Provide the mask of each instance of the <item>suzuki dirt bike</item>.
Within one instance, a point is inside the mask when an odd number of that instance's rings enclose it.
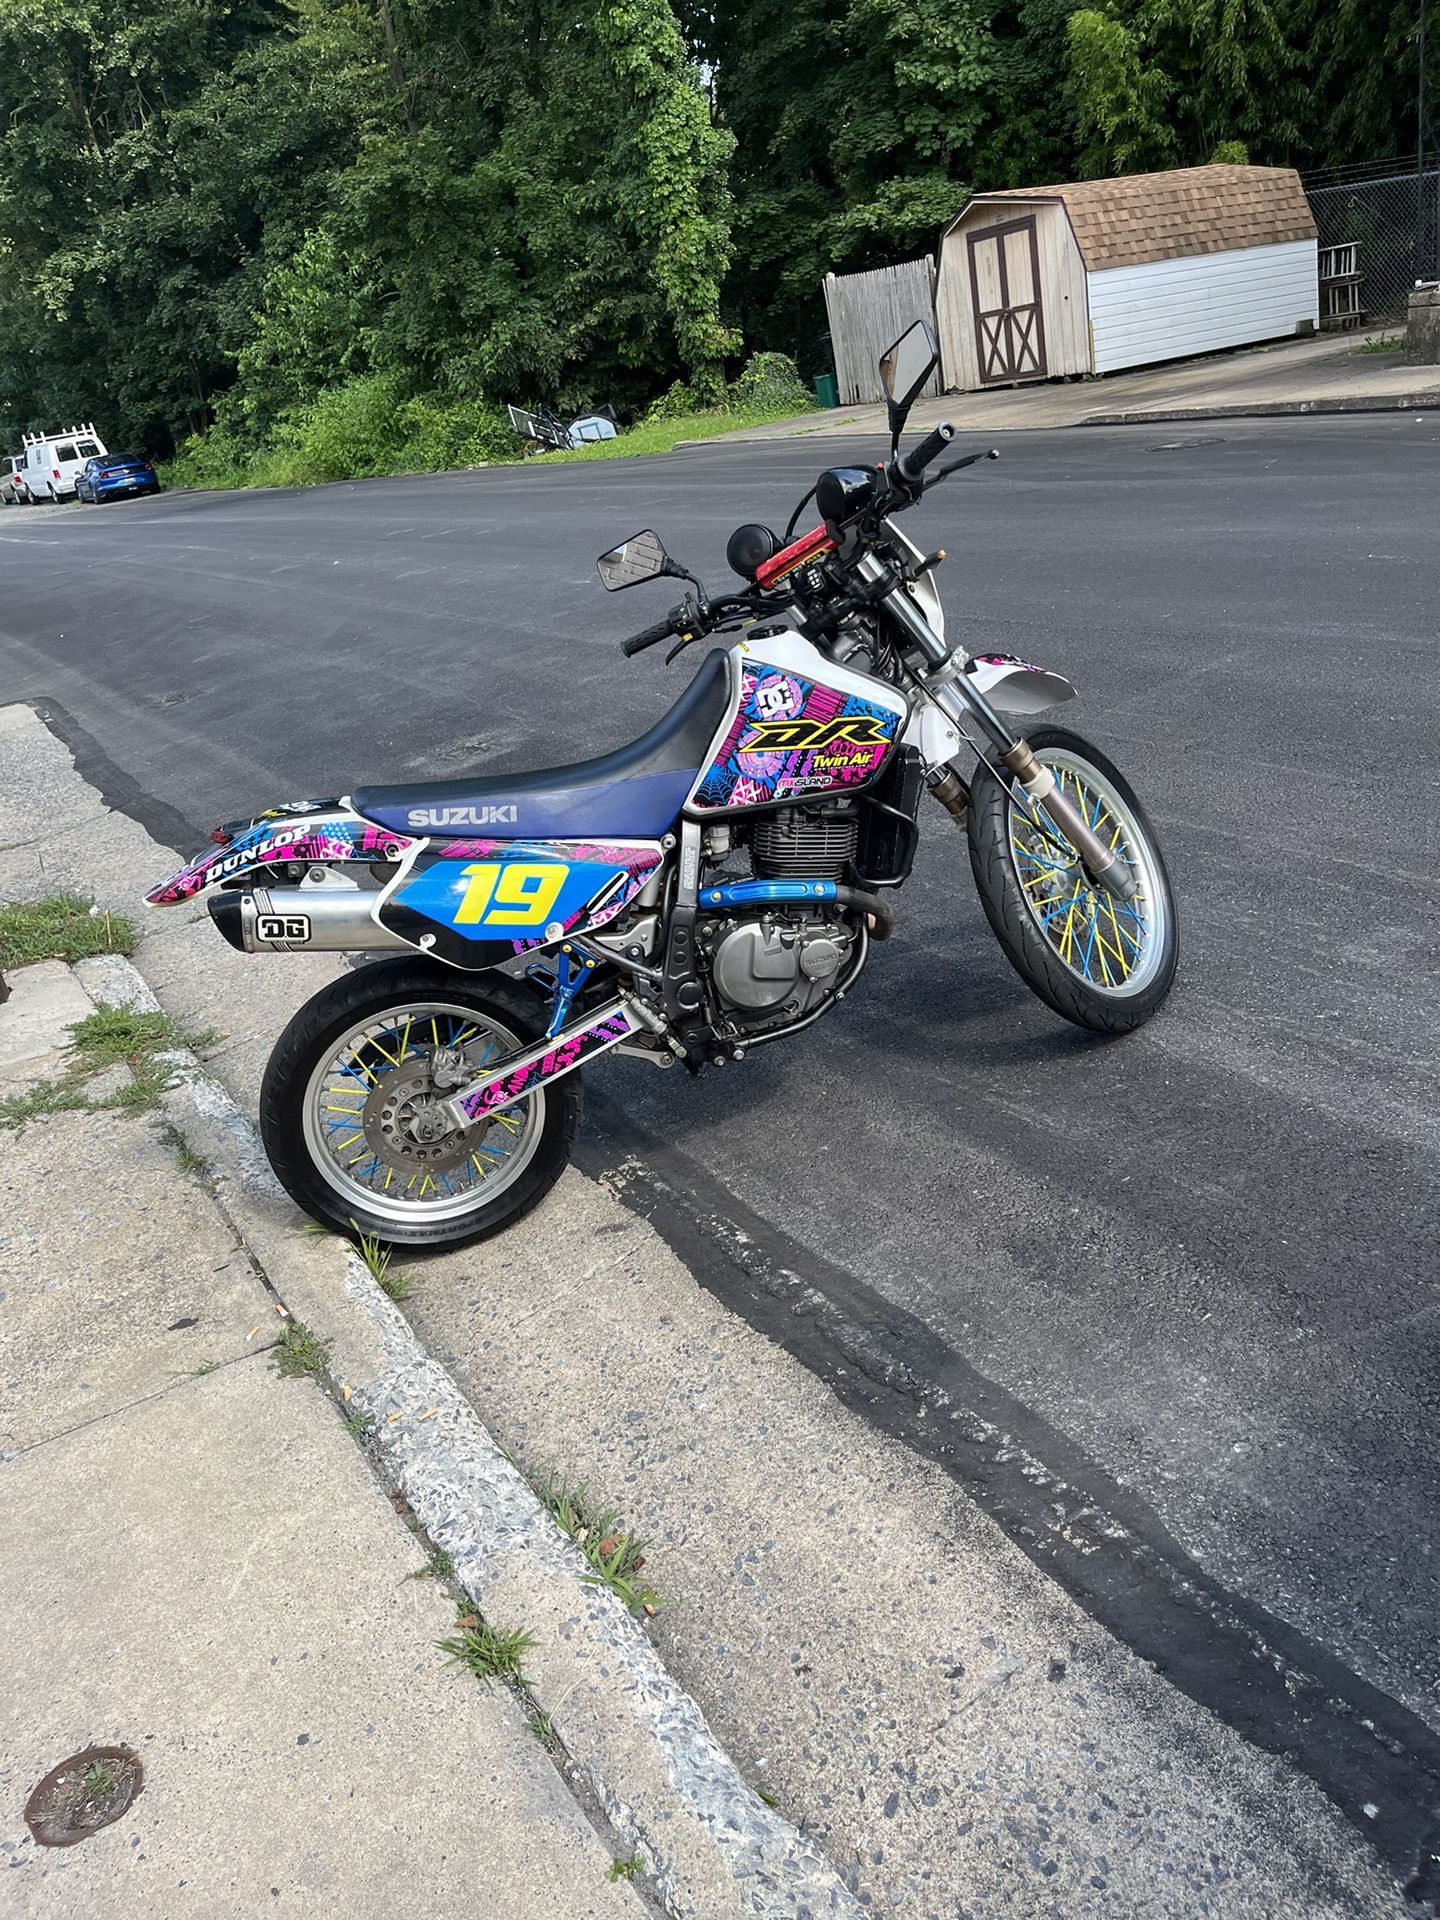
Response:
[[[909,876],[927,796],[967,832],[973,873],[994,934],[1025,983],[1059,1015],[1102,1034],[1122,1034],[1149,1019],[1168,993],[1176,966],[1176,913],[1164,860],[1139,801],[1107,758],[1078,735],[1049,726],[1020,737],[1009,716],[1036,714],[1073,697],[1068,681],[1003,654],[971,656],[949,643],[933,575],[944,554],[923,555],[895,522],[927,489],[983,453],[941,464],[954,435],[944,424],[903,455],[900,430],[936,359],[928,329],[917,325],[881,361],[892,421],[891,457],[879,467],[841,466],[822,474],[781,538],[760,524],[737,529],[727,553],[742,590],[710,596],[647,529],[600,557],[601,581],[612,590],[669,575],[693,589],[665,618],[622,644],[626,655],[672,640],[672,656],[717,630],[736,637],[710,653],[669,715],[635,742],[590,762],[525,774],[478,774],[435,784],[358,787],[342,801],[294,803],[214,834],[216,845],[147,897],[162,905],[206,894],[215,925],[241,951],[392,953],[321,990],[294,1017],[271,1054],[260,1099],[263,1140],[277,1176],[302,1209],[339,1232],[412,1248],[453,1248],[517,1221],[564,1169],[580,1112],[580,1069],[607,1051],[696,1072],[802,1032],[841,1003],[861,979],[872,943],[893,934],[892,892]],[[821,524],[789,537],[812,494]]]

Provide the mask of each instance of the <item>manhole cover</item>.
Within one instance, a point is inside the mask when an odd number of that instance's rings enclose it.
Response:
[[[1225,444],[1225,436],[1211,436],[1174,440],[1155,444],[1150,447],[1149,451],[1164,451],[1181,450]]]
[[[139,1756],[125,1747],[96,1745],[59,1763],[34,1788],[25,1806],[24,1818],[38,1844],[64,1847],[78,1842],[122,1817],[142,1787],[143,1769]]]

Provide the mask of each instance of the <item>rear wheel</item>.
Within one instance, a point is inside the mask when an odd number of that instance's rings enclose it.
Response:
[[[1027,734],[1031,748],[1103,841],[1124,857],[1138,885],[1134,898],[1126,903],[1092,884],[1073,850],[1040,806],[1022,805],[990,765],[981,765],[972,781],[968,831],[972,868],[985,912],[1004,952],[1031,990],[1061,1016],[1096,1032],[1128,1033],[1149,1019],[1168,995],[1178,962],[1178,927],[1173,892],[1155,834],[1132,788],[1107,757],[1082,737],[1057,727]]]
[[[573,1075],[462,1128],[434,1132],[441,1092],[432,1085],[429,1062],[436,1048],[458,1049],[477,1072],[531,1046],[545,1031],[543,1003],[533,991],[500,975],[487,975],[483,986],[424,960],[406,958],[367,965],[313,997],[287,1026],[267,1065],[260,1102],[261,1133],[271,1165],[288,1194],[312,1217],[349,1238],[369,1233],[388,1245],[442,1251],[485,1237],[520,1219],[547,1193],[567,1164],[581,1109],[578,1075]]]

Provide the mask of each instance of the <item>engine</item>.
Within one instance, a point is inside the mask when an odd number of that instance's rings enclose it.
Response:
[[[699,933],[699,955],[722,1013],[752,1034],[788,1027],[816,1012],[849,976],[857,934],[836,908],[778,906],[706,921]],[[840,880],[855,856],[859,819],[852,801],[786,807],[757,817],[749,830],[749,851],[755,877],[767,879]]]

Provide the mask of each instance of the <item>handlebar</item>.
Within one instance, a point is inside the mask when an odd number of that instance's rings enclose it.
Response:
[[[901,477],[912,484],[918,481],[925,468],[933,462],[954,439],[956,430],[950,422],[941,422],[910,452],[898,458],[896,465]]]
[[[662,620],[623,641],[621,648],[623,654],[629,657],[675,636],[680,629],[677,623],[688,612],[683,603],[675,608]]]

